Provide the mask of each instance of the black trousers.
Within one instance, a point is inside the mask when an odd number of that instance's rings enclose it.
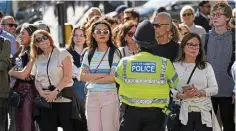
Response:
[[[205,124],[204,126],[201,121],[201,116],[200,112],[191,112],[189,113],[188,114],[188,120],[187,125],[185,125],[181,124],[180,127],[180,131],[212,131],[212,128],[208,127],[207,128]]]
[[[232,97],[214,97],[210,98],[212,99],[213,107],[216,115],[217,113],[218,106],[219,106],[221,119],[223,124],[224,131],[235,131],[234,116],[234,104],[232,104]]]
[[[7,131],[8,130],[7,127],[7,98],[0,98],[0,131]]]
[[[52,109],[41,109],[40,114],[39,125],[40,131],[57,131],[57,127],[60,125],[63,129],[63,131],[75,131],[73,125],[73,120],[71,118],[71,113],[72,103],[70,102],[68,103],[53,103],[52,105]]]
[[[164,131],[163,125],[164,123],[165,116],[162,112],[162,109],[158,108],[143,108],[127,106],[123,115],[119,131]]]

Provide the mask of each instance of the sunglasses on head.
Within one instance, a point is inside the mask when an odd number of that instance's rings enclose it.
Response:
[[[44,40],[48,40],[48,36],[44,35],[35,39],[37,44],[38,43],[39,43]]]
[[[187,16],[191,16],[193,14],[191,13],[186,13],[182,15],[183,17]]]
[[[156,23],[158,24],[152,24],[154,27],[159,28],[163,25],[170,25],[168,24],[162,24]]]
[[[109,30],[94,30],[94,33],[99,35],[103,34],[106,35],[110,33]]]
[[[17,24],[1,24],[4,25],[8,25],[9,27],[13,27],[13,25],[16,29],[17,28]]]

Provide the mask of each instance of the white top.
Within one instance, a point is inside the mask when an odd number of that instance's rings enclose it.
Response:
[[[63,67],[62,62],[68,55],[71,59],[72,63],[73,63],[73,59],[69,52],[67,50],[63,49],[64,50],[59,50],[58,48],[54,48],[53,53],[52,51],[51,59],[49,63],[48,72],[50,80],[52,85],[57,86],[58,86],[63,77]],[[36,80],[38,80],[42,87],[42,88],[47,89],[48,89],[49,83],[47,75],[47,65],[49,57],[50,56],[46,57],[45,55],[41,55],[37,57],[39,58],[35,60],[34,65],[32,69],[31,74],[34,75]],[[73,81],[71,78],[71,82],[66,86],[68,87],[73,85]]]
[[[130,56],[135,55],[134,53],[129,50],[128,46],[123,46],[125,47],[119,47],[119,49],[122,55],[122,59],[124,57],[126,57]]]
[[[207,97],[200,97],[202,98],[197,97],[181,101],[181,106],[179,119],[180,119],[182,124],[186,125],[188,121],[188,112],[193,112],[191,111],[197,112],[201,112],[202,123],[207,125],[208,127],[212,127],[212,119],[210,112],[212,109],[211,96],[216,95],[218,92],[218,87],[214,72],[212,66],[208,63],[207,62],[206,68],[202,70],[198,68],[197,67],[195,71],[193,74],[189,84],[191,85],[194,84],[197,89],[200,90],[205,90],[206,94]],[[182,92],[182,86],[185,86],[193,69],[195,65],[194,63],[189,63],[175,62],[174,65],[180,79],[180,80],[176,88],[177,89],[172,90],[173,94],[173,96],[175,99],[178,92]]]
[[[201,26],[199,25],[195,25],[194,23],[188,28],[190,28],[190,32],[195,33],[201,36],[201,35],[206,34],[206,33],[205,29]]]

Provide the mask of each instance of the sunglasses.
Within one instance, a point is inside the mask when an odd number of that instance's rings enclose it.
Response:
[[[211,8],[211,5],[206,5],[208,6],[204,6],[202,7]]]
[[[156,23],[158,24],[152,24],[154,27],[159,28],[163,25],[170,25],[168,24],[162,24]]]
[[[44,35],[41,37],[39,37],[35,39],[36,43],[39,43],[43,41],[44,40],[48,40],[48,36]]]
[[[126,34],[130,37],[133,37],[134,33],[134,32],[131,31]]]
[[[12,28],[14,26],[16,29],[18,25],[16,24],[1,24],[3,25],[7,25]]]
[[[187,13],[182,15],[183,17],[188,16],[190,16],[194,13]]]
[[[94,30],[94,33],[99,35],[103,34],[106,35],[110,33],[109,30]]]

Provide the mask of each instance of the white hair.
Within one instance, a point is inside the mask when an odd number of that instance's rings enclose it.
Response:
[[[180,12],[180,18],[182,23],[183,21],[183,16],[182,16],[184,12],[184,11],[189,10],[192,12],[194,17],[196,16],[194,14],[195,12],[192,6],[188,5],[187,5],[183,7]]]
[[[154,17],[153,22],[154,20],[154,19],[160,16],[164,16],[167,17],[168,21],[171,27],[172,25],[172,18],[170,14],[170,13],[165,12],[161,12],[159,13]]]

